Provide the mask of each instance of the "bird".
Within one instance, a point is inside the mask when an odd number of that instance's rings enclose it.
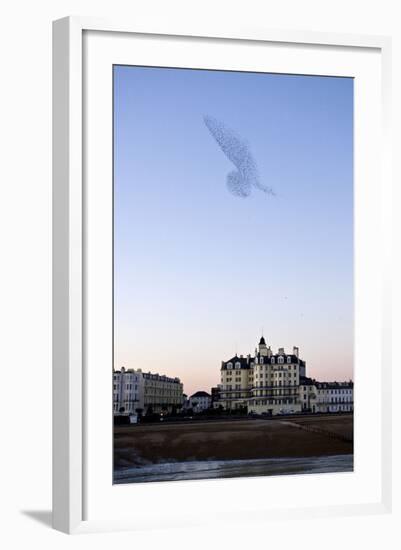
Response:
[[[259,178],[258,168],[247,141],[239,136],[233,130],[217,119],[208,115],[204,115],[203,120],[210,133],[216,141],[225,155],[234,165],[238,169],[229,172],[226,179],[226,185],[230,193],[235,196],[242,198],[248,197],[251,193],[253,187],[269,195],[276,196],[272,188],[262,185]]]

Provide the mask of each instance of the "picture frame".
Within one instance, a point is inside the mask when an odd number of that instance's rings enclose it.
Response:
[[[125,529],[143,529],[153,525],[145,502],[154,498],[156,488],[165,498],[183,498],[184,489],[164,487],[121,487],[127,503],[133,495],[143,503],[136,513],[111,515],[106,508],[107,497],[94,492],[94,485],[111,484],[111,476],[106,480],[86,457],[95,455],[104,456],[96,440],[99,431],[93,423],[94,409],[99,418],[108,418],[108,403],[96,403],[89,366],[93,361],[92,347],[101,334],[106,340],[111,338],[108,323],[92,332],[91,294],[93,286],[90,279],[91,262],[98,262],[91,225],[111,197],[105,194],[103,206],[97,203],[85,184],[91,176],[94,154],[89,136],[94,134],[89,128],[93,115],[87,110],[102,108],[88,101],[87,86],[97,71],[96,57],[111,51],[117,41],[124,50],[122,41],[134,37],[146,41],[140,46],[146,58],[146,47],[153,64],[168,66],[161,56],[160,42],[172,38],[182,47],[192,40],[198,47],[207,44],[212,55],[222,43],[227,50],[233,47],[284,47],[297,53],[300,74],[304,72],[301,61],[309,53],[324,47],[326,51],[341,51],[344,57],[363,51],[373,53],[380,68],[377,85],[381,88],[376,122],[381,130],[373,146],[381,145],[380,159],[373,172],[380,178],[380,218],[373,229],[378,234],[370,246],[380,252],[382,269],[375,280],[366,283],[365,293],[371,291],[370,285],[379,285],[381,300],[374,303],[380,312],[380,323],[365,330],[381,329],[377,344],[380,396],[375,413],[377,418],[373,431],[381,439],[375,442],[379,450],[374,468],[377,475],[376,497],[368,494],[347,499],[343,492],[334,499],[302,505],[283,502],[269,505],[269,518],[312,517],[322,515],[345,515],[389,512],[391,508],[391,413],[391,291],[388,276],[391,264],[390,234],[391,190],[390,141],[391,40],[386,37],[365,36],[293,31],[179,28],[142,28],[139,24],[82,17],[69,17],[54,22],[53,32],[53,528],[69,533]],[[160,525],[190,525],[213,520],[213,507],[202,520],[196,507],[193,511],[183,510],[173,516],[166,514]],[[187,491],[194,483],[202,501],[208,501],[208,493],[218,495],[220,482],[186,482]],[[243,519],[262,521],[266,518],[262,504],[256,500],[243,506]],[[225,480],[225,490],[235,492],[236,487],[255,487],[259,479],[246,480]],[[228,521],[239,504],[229,501],[218,520]],[[111,228],[106,222],[106,229],[97,236],[111,250]],[[110,137],[96,146],[98,151],[111,158]],[[375,204],[371,196],[362,206],[370,215]],[[286,482],[275,477],[269,481],[271,490]],[[95,515],[89,512],[95,500],[104,502]],[[357,137],[365,129],[358,118],[355,132]],[[314,63],[325,63],[325,57],[317,54]],[[107,121],[103,128],[111,129],[111,116],[106,114]],[[362,410],[366,397],[361,390],[360,401]],[[107,306],[102,313],[106,318],[111,311]],[[277,65],[279,73],[280,57],[277,50]],[[367,178],[367,174],[358,172],[358,177]],[[357,314],[356,323],[366,313]],[[369,61],[363,70],[369,72]],[[352,66],[346,69],[352,75]],[[360,435],[364,429],[360,422]],[[194,58],[195,67],[200,61]],[[91,44],[88,37],[95,37]],[[289,483],[299,483],[293,479]]]

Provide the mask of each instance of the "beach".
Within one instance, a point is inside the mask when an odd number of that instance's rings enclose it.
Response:
[[[269,475],[288,473],[301,473],[305,471],[352,471],[353,437],[353,414],[338,415],[318,415],[261,419],[229,419],[213,421],[203,421],[116,426],[114,430],[114,482],[150,481],[174,479],[197,479],[205,477],[233,477],[245,475]]]

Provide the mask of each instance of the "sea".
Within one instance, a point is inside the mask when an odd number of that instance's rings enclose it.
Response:
[[[302,458],[278,458],[243,460],[219,460],[172,462],[116,469],[113,476],[114,484],[193,480],[241,477],[271,476],[303,474],[353,472],[353,454],[334,455]]]

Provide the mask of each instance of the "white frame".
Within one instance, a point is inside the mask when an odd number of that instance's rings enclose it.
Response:
[[[83,31],[109,31],[126,33],[188,37],[233,39],[300,44],[372,48],[380,50],[382,62],[383,132],[383,182],[386,186],[386,199],[384,208],[389,218],[391,209],[391,184],[389,135],[390,115],[390,63],[391,41],[386,37],[342,35],[308,32],[261,30],[227,30],[175,28],[164,29],[158,28],[150,29],[124,22],[112,22],[88,18],[72,17],[54,21],[53,50],[53,122],[53,304],[53,524],[55,528],[70,533],[97,529],[136,528],[134,522],[112,522],[102,526],[83,521],[83,496],[84,410],[83,389],[85,377],[84,364],[85,339],[83,317],[84,277],[83,215],[82,96],[82,79]],[[382,502],[363,506],[359,509],[349,506],[337,507],[325,512],[332,515],[378,511],[389,511],[391,507],[391,423],[382,421]],[[391,356],[390,283],[384,280],[382,352],[382,418],[391,418]],[[301,517],[312,513],[304,510],[285,510],[286,517]],[[383,244],[386,267],[390,266],[390,240]]]

